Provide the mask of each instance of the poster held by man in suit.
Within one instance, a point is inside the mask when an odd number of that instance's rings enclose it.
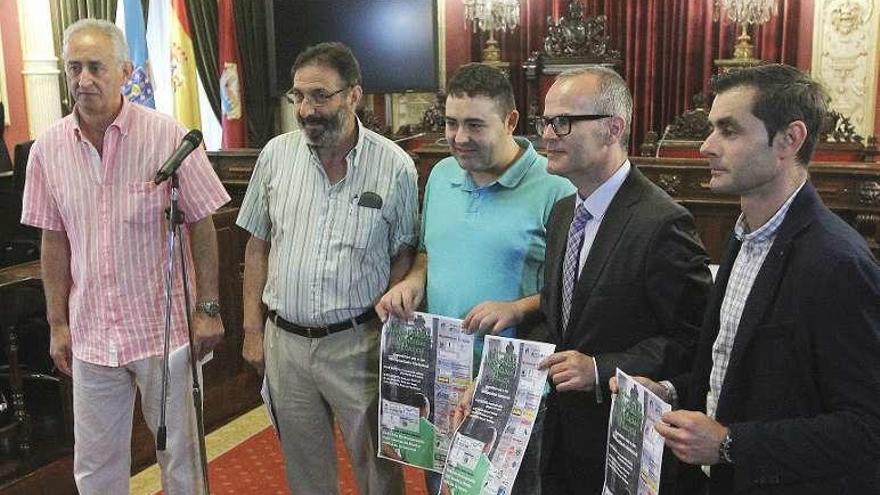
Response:
[[[671,406],[648,389],[618,368],[616,374],[619,391],[612,396],[612,409],[610,417],[604,487],[602,495],[657,495],[659,492],[664,443],[662,438],[656,431],[654,426],[664,412],[671,410]]]

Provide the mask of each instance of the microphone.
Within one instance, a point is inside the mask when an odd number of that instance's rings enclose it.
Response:
[[[153,182],[157,185],[166,180],[180,167],[184,159],[191,153],[201,144],[203,137],[201,132],[197,129],[193,129],[184,136],[182,141],[170,158],[169,157],[155,175]]]
[[[672,124],[668,124],[665,128],[663,133],[661,137],[657,143],[657,147],[655,153],[655,158],[659,158],[661,149],[672,127]]]
[[[425,136],[427,133],[425,132],[421,132],[416,134],[406,136],[393,140],[394,143],[399,143],[407,141]]]

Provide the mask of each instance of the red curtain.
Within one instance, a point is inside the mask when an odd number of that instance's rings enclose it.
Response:
[[[660,131],[678,115],[691,108],[692,96],[707,89],[710,76],[715,73],[714,59],[731,58],[739,27],[728,20],[723,13],[719,21],[713,20],[716,0],[571,0],[582,2],[588,16],[604,14],[607,18],[606,34],[611,37],[611,48],[620,50],[623,60],[622,72],[630,87],[634,100],[633,133],[630,149],[637,150],[648,130]],[[756,46],[756,57],[764,60],[788,63],[808,70],[811,56],[812,21],[814,0],[778,0],[777,14],[767,23],[753,30],[753,42]],[[525,114],[525,82],[521,66],[531,53],[542,48],[548,16],[556,20],[567,11],[569,0],[522,0],[521,27],[500,37],[503,60],[511,63],[511,75],[521,112]],[[480,51],[485,34],[471,34],[469,26],[465,28],[460,0],[446,0],[447,18],[447,71],[450,76],[461,63],[480,59]]]

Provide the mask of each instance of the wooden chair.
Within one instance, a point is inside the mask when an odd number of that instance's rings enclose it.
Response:
[[[72,445],[72,432],[71,389],[69,380],[63,381],[51,372],[51,362],[46,355],[49,335],[48,325],[46,321],[39,262],[35,261],[0,270],[0,343],[5,361],[0,369],[0,378],[8,409],[0,418],[0,484],[9,478],[25,473],[62,455],[68,454]]]
[[[12,448],[23,458],[27,458],[31,451],[31,433],[32,421],[27,409],[24,391],[23,372],[19,359],[19,343],[18,324],[27,315],[28,305],[25,299],[34,295],[41,297],[39,280],[35,281],[25,279],[0,285],[0,314],[4,315],[0,323],[0,335],[7,361],[5,373],[0,368],[0,374],[8,376],[8,388],[7,405],[11,410],[10,422],[0,426],[0,439],[4,439],[12,444]]]
[[[622,66],[622,59],[619,51],[609,46],[610,38],[605,34],[606,16],[586,17],[581,1],[572,0],[565,15],[555,22],[548,18],[548,25],[543,49],[533,53],[522,66],[525,75],[527,116],[524,123],[528,128],[521,133],[528,135],[535,135],[535,117],[542,113],[544,97],[558,74],[570,69],[601,66],[613,69],[619,72]]]

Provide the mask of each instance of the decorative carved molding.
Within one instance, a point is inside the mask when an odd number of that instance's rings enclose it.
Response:
[[[640,146],[640,155],[644,157],[651,157],[656,156],[657,152],[659,136],[656,131],[651,130],[646,133],[645,138],[643,142]]]
[[[853,227],[865,238],[868,243],[869,247],[875,254],[880,252],[880,214],[876,213],[858,213],[855,217],[852,223]]]
[[[356,113],[362,124],[367,128],[375,132],[388,137],[391,133],[390,127],[387,126],[377,118],[372,110],[364,107],[357,109]]]
[[[647,134],[644,142],[641,146],[640,151],[642,156],[655,156],[659,148],[669,141],[700,143],[706,139],[712,130],[708,120],[709,106],[705,95],[699,93],[693,96],[693,108],[674,118],[672,123],[668,125],[663,135],[658,138],[658,134],[652,131]],[[867,147],[863,137],[857,133],[855,128],[850,119],[839,112],[831,110],[820,132],[818,149],[836,149],[843,145],[860,153],[862,158],[866,161],[874,161],[874,157],[878,155],[875,138],[871,137],[867,140]]]
[[[849,118],[836,111],[831,110],[823,128],[820,132],[820,142],[852,143],[863,144],[864,138],[856,132],[856,130]]]
[[[556,75],[568,69],[592,66],[601,66],[616,70],[622,66],[620,51],[610,48],[610,37],[605,34],[606,16],[586,17],[580,0],[571,0],[565,15],[555,22],[549,16],[547,20],[547,30],[542,50],[536,51],[522,64],[527,86],[527,98],[526,107],[528,111],[526,122],[530,129],[526,132],[533,132],[535,117],[541,107],[540,81],[542,77]]]
[[[692,212],[697,219],[697,224],[704,228],[717,223],[722,216],[727,219],[715,233],[714,239],[703,236],[704,242],[714,243],[715,255],[720,253],[729,230],[741,210],[738,196],[714,192],[708,187],[711,177],[706,159],[667,157],[630,157],[631,161],[642,173]],[[875,256],[880,256],[880,168],[860,162],[842,162],[836,163],[814,162],[809,165],[810,178],[826,205],[852,226],[864,237]]]
[[[676,117],[667,129],[662,139],[668,139],[692,141],[703,141],[708,137],[712,130],[708,120],[709,110],[707,109],[706,98],[702,93],[696,93],[693,98],[693,109],[686,111],[681,115]]]
[[[566,14],[555,23],[548,16],[547,27],[547,34],[544,39],[544,54],[549,57],[561,57],[566,58],[577,57],[601,63],[617,63],[620,58],[620,52],[609,48],[610,37],[605,34],[606,16],[586,17],[582,4],[576,0],[572,0],[569,5]]]
[[[677,196],[682,180],[677,174],[659,173],[657,183],[661,189],[671,196]]]
[[[880,205],[880,182],[876,181],[864,181],[859,184],[859,200],[861,204],[871,206],[876,204]]]
[[[831,9],[831,24],[837,33],[844,36],[850,35],[862,25],[870,15],[866,10],[863,5],[849,1],[843,4],[839,4]]]
[[[833,109],[850,118],[853,131],[864,136],[874,134],[874,113],[877,90],[875,83],[878,71],[878,63],[875,50],[880,36],[878,18],[878,0],[827,0],[817,3],[814,22],[812,73],[828,87],[833,100]]]

